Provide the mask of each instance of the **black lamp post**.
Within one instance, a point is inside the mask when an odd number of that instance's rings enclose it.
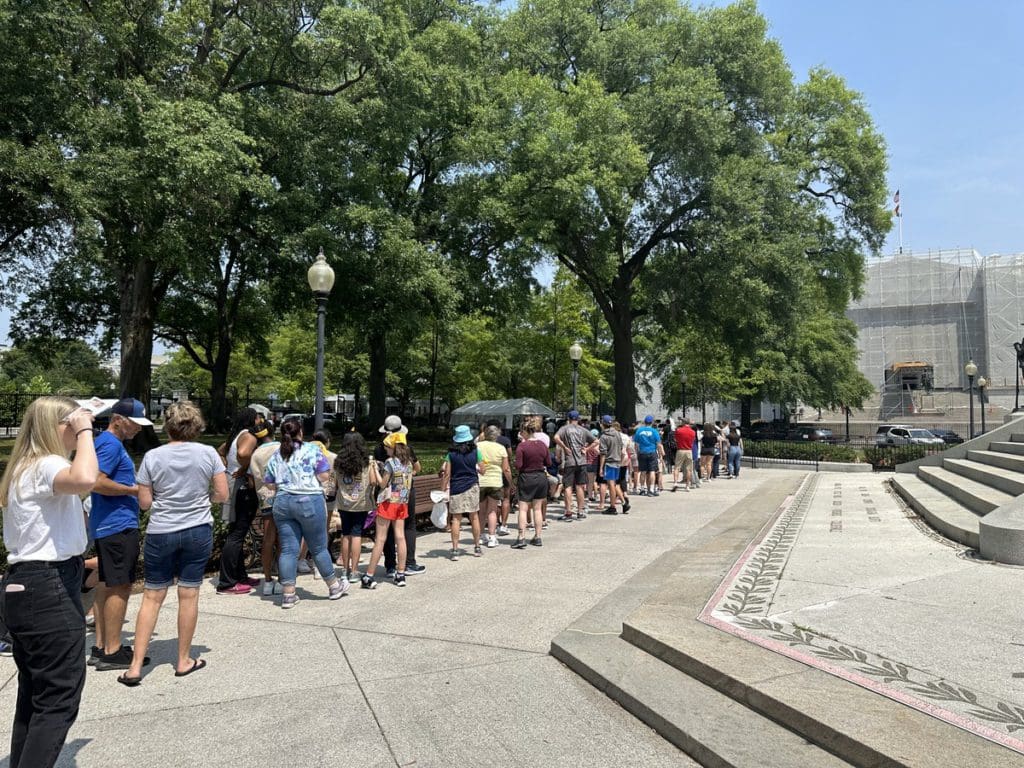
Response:
[[[323,428],[324,406],[324,362],[325,352],[324,348],[326,304],[335,279],[334,271],[326,261],[323,250],[321,247],[316,259],[307,272],[307,280],[316,300],[317,306],[317,334],[314,429],[319,430]]]
[[[983,436],[986,432],[985,397],[985,392],[988,382],[986,378],[983,374],[978,380],[979,396],[979,401],[981,417],[981,433]]]
[[[578,403],[577,403],[579,368],[583,352],[582,348],[579,344],[574,342],[569,349],[569,355],[573,365],[572,376],[572,410],[577,410]]]
[[[687,390],[688,374],[684,371],[680,374],[682,402],[683,414],[683,419],[687,418]]]
[[[963,369],[969,380],[969,439],[973,439],[975,435],[974,420],[974,379],[977,374],[978,369],[971,358]]]

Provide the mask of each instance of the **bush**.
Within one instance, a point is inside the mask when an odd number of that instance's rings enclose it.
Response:
[[[847,446],[842,446],[819,442],[756,441],[750,440],[744,440],[744,454],[751,457],[811,461],[821,461],[847,463],[858,463],[861,459],[858,449]]]
[[[917,445],[909,445],[907,446],[885,447],[869,447],[864,450],[865,461],[871,464],[876,469],[894,469],[896,465],[920,459],[927,454],[926,447]]]

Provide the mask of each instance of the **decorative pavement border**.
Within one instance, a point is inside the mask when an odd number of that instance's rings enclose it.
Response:
[[[1016,735],[1024,730],[1024,708],[934,674],[769,616],[770,605],[817,488],[819,475],[808,476],[795,494],[786,499],[774,517],[741,556],[698,617],[701,622],[877,693],[1024,754],[1024,742]]]

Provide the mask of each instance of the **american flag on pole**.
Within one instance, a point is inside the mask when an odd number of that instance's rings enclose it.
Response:
[[[896,217],[901,217],[900,198],[900,193],[898,189],[897,189],[894,196],[894,202],[895,206],[894,211]]]

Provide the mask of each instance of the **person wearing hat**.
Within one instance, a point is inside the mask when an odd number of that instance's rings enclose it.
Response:
[[[452,561],[456,561],[460,554],[460,525],[463,514],[469,516],[473,536],[474,556],[480,556],[482,552],[480,543],[481,533],[481,522],[478,514],[480,503],[478,464],[481,458],[469,426],[461,425],[456,427],[451,445],[445,457],[442,469],[442,490],[449,494],[449,517],[452,546],[450,556]]]
[[[572,500],[575,495],[576,509],[575,519],[586,519],[586,490],[588,482],[587,469],[588,462],[586,454],[590,444],[596,442],[596,438],[586,429],[579,424],[580,414],[575,410],[570,410],[567,415],[568,420],[554,436],[554,442],[561,448],[563,456],[562,467],[562,476],[565,504],[565,511],[561,519],[567,522],[574,520]]]
[[[657,496],[659,492],[656,475],[664,450],[659,430],[653,426],[654,420],[652,414],[644,417],[644,423],[634,431],[633,440],[637,453],[638,469],[640,474],[638,495]]]
[[[414,518],[404,528],[406,547],[406,575],[415,575],[425,571],[426,567],[416,562],[416,541],[417,535]],[[396,571],[397,562],[394,526],[389,526],[384,546],[384,561],[388,576],[392,577]],[[408,428],[404,426],[400,417],[395,414],[387,417],[378,432],[386,437],[390,434],[396,433],[408,435]],[[382,463],[386,462],[389,456],[383,440],[374,451],[374,460]],[[413,448],[408,446],[414,474],[419,474],[421,467]],[[409,509],[414,512],[416,504],[416,493],[414,484],[409,493]]]
[[[384,463],[380,473],[381,491],[379,496],[375,521],[376,528],[374,546],[365,574],[361,578],[362,589],[376,589],[376,582],[373,576],[382,553],[388,529],[394,528],[397,553],[396,568],[393,574],[394,584],[399,587],[406,586],[405,569],[407,558],[404,531],[406,523],[415,524],[410,518],[410,499],[414,473],[410,450],[404,433],[397,431],[388,434],[383,442],[388,458]]]
[[[97,645],[92,649],[90,663],[99,671],[129,669],[134,651],[121,643],[122,629],[132,586],[135,580],[140,552],[138,486],[136,482],[135,467],[123,444],[137,435],[143,426],[152,426],[152,422],[146,418],[144,405],[134,398],[123,398],[112,406],[108,429],[95,438],[99,477],[92,491],[89,525],[98,556],[99,574],[95,604],[95,628]]]

